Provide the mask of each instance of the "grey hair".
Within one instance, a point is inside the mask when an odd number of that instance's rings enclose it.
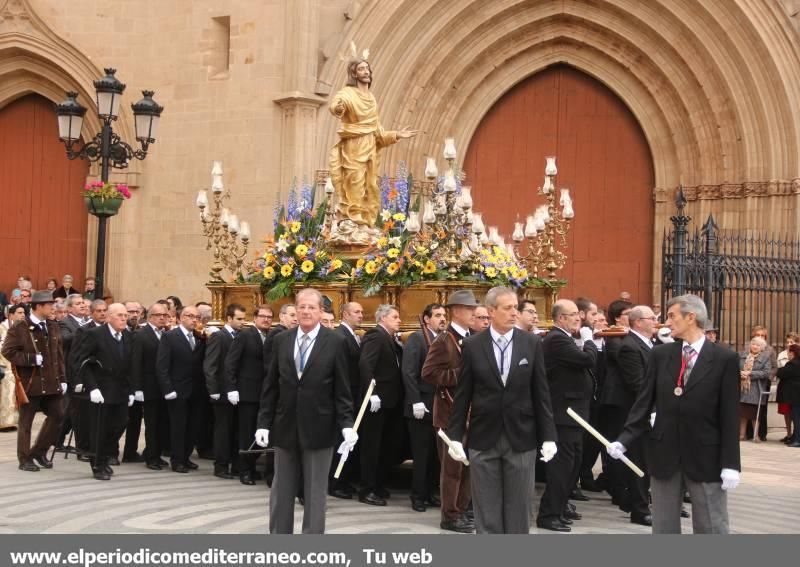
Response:
[[[671,298],[666,307],[668,311],[674,305],[679,305],[681,313],[684,317],[690,313],[694,313],[696,317],[698,328],[704,329],[708,319],[708,315],[706,305],[700,297],[692,294],[685,294]]]
[[[299,291],[295,296],[295,304],[298,302],[301,295],[313,295],[317,297],[319,307],[322,308],[323,306],[323,297],[320,291],[314,288],[304,288]]]
[[[750,343],[755,343],[759,345],[762,349],[763,350],[767,345],[767,343],[763,338],[759,337],[753,337],[750,341]]]
[[[72,294],[68,295],[64,303],[65,307],[69,309],[73,306],[76,300],[83,300],[83,297],[79,294]]]
[[[649,309],[649,307],[644,305],[637,305],[630,310],[628,314],[629,323],[633,323],[633,322],[644,318],[645,316],[646,309]]]
[[[490,289],[487,293],[484,300],[485,306],[488,308],[496,308],[499,297],[503,296],[508,294],[517,295],[515,291],[508,287],[502,286],[498,286]]]
[[[288,304],[283,304],[280,309],[279,312],[280,315],[285,315],[288,313],[288,309],[291,308],[295,308],[295,304],[291,303],[286,303]]]
[[[395,305],[387,304],[380,304],[375,313],[375,320],[377,324],[384,318],[389,315],[393,311],[400,311]]]
[[[100,299],[96,299],[91,302],[90,307],[90,311],[93,313],[100,307],[105,305],[107,308],[108,304],[104,300]]]

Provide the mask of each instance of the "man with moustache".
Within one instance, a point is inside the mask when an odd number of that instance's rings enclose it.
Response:
[[[485,299],[492,321],[489,330],[463,340],[462,364],[448,431],[452,444],[448,451],[451,457],[463,463],[467,458],[462,442],[467,430],[467,420],[470,413],[468,443],[476,529],[478,533],[528,534],[529,530],[532,479],[535,473],[537,442],[542,441],[542,458],[547,463],[556,453],[556,435],[545,373],[541,338],[515,328],[518,316],[518,299],[513,289],[496,286],[488,292]]]
[[[389,493],[383,484],[395,459],[395,449],[403,433],[403,383],[401,370],[402,348],[395,337],[401,326],[399,311],[395,305],[381,304],[375,313],[376,327],[365,334],[362,342],[359,366],[360,370],[361,392],[366,392],[370,383],[374,378],[376,384],[371,396],[369,407],[363,418],[363,437],[361,455],[361,472],[362,488],[359,494],[359,501],[370,505],[385,506]]]
[[[272,323],[273,311],[267,304],[256,307],[254,318],[254,325],[241,330],[231,344],[225,360],[225,387],[232,404],[235,400],[237,418],[236,427],[239,450],[250,450],[257,426],[257,420],[260,398],[266,374],[264,363],[264,343]],[[255,485],[255,471],[256,455],[239,453],[238,466],[240,483],[246,485]]]
[[[125,306],[119,302],[108,306],[107,321],[104,325],[88,330],[78,346],[76,357],[84,367],[82,375],[84,387],[89,394],[89,403],[84,405],[88,430],[88,443],[93,452],[90,463],[94,478],[98,480],[110,480],[113,470],[109,464],[110,457],[115,456],[118,450],[117,443],[126,426],[128,408],[134,401],[130,379],[132,334],[127,330],[127,314]]]
[[[429,348],[422,370],[422,380],[436,387],[433,404],[432,426],[436,429],[447,429],[451,416],[455,391],[461,369],[463,340],[470,335],[476,309],[478,305],[472,290],[459,290],[450,295],[446,306],[450,323],[445,333],[441,333]],[[469,513],[471,498],[470,475],[469,468],[459,461],[448,455],[447,447],[437,435],[437,447],[440,464],[441,529],[462,533],[472,533],[475,529],[475,524]],[[463,442],[463,438],[453,439]]]
[[[607,449],[610,456],[619,459],[637,438],[649,431],[647,438],[648,469],[651,476],[653,534],[682,532],[680,522],[684,482],[691,495],[693,533],[729,533],[727,491],[735,489],[740,479],[740,458],[738,432],[739,414],[739,361],[735,352],[705,340],[704,328],[708,318],[706,306],[701,298],[691,294],[671,298],[667,305],[666,325],[671,331],[676,342],[656,347],[652,352],[643,383],[621,435]]]
[[[161,470],[170,464],[161,458],[162,447],[161,438],[168,437],[163,430],[167,413],[167,403],[161,392],[156,369],[156,364],[159,345],[168,324],[168,306],[159,302],[150,306],[147,313],[147,323],[133,336],[132,347],[131,374],[133,383],[135,400],[141,401],[145,428],[145,448],[143,456],[147,468],[151,470]]]
[[[405,343],[402,364],[402,373],[405,392],[404,414],[408,427],[413,463],[411,500],[412,509],[418,512],[426,512],[426,504],[439,507],[440,501],[435,491],[439,468],[436,453],[436,437],[432,424],[433,395],[436,387],[421,380],[421,371],[427,355],[430,343],[441,333],[445,331],[447,323],[444,305],[434,303],[425,307],[422,316],[423,328],[411,334]]]
[[[337,429],[341,430],[344,441],[339,447],[339,452],[350,451],[355,445],[359,437],[353,430],[353,401],[350,395],[344,340],[339,334],[321,326],[322,296],[318,290],[306,288],[296,293],[296,309],[299,326],[276,336],[268,375],[263,389],[255,439],[259,446],[267,447],[271,438],[275,451],[275,474],[270,495],[270,533],[294,533],[294,503],[300,482],[301,472],[305,502],[302,533],[325,533],[325,505],[329,470]]]

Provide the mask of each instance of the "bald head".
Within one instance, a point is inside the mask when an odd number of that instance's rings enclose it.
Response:
[[[108,307],[107,316],[107,322],[115,331],[120,332],[126,328],[128,317],[127,311],[125,305],[121,303],[113,303]]]
[[[563,329],[571,334],[578,331],[581,323],[580,314],[576,303],[568,299],[559,299],[554,304],[552,310],[552,317],[555,325]]]

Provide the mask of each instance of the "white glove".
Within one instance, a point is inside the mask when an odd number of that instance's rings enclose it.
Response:
[[[589,341],[593,340],[593,330],[589,327],[584,326],[580,328],[580,337],[584,344]]]
[[[671,330],[667,327],[663,327],[658,331],[657,335],[661,342],[665,344],[673,343],[674,341],[671,335]]]
[[[215,401],[218,401],[220,398],[220,394],[210,394],[210,398]]]
[[[90,399],[92,403],[100,404],[104,403],[104,399],[100,390],[96,388],[90,392]]]
[[[735,489],[738,485],[740,481],[740,473],[733,469],[729,469],[725,468],[721,470],[720,479],[721,477],[721,484],[721,488],[726,491]]]
[[[132,394],[131,393],[128,397],[128,407],[134,406],[133,405],[135,400],[135,396]]]
[[[257,429],[255,433],[255,438],[256,444],[262,447],[267,447],[269,442],[269,430],[265,429]]]
[[[357,433],[351,428],[343,428],[342,431],[343,441],[340,445],[337,451],[339,454],[343,454],[348,453],[354,449],[359,437]]]
[[[139,390],[138,390],[134,392],[134,397],[135,401],[140,402],[144,402],[143,391]]]
[[[548,462],[556,455],[557,451],[557,446],[555,442],[550,441],[542,442],[542,447],[540,451],[542,456],[540,460],[544,462]]]
[[[36,366],[42,366],[43,364],[43,355],[39,354],[36,354]]]
[[[239,392],[237,391],[232,391],[227,393],[227,398],[230,403],[234,406],[238,404],[240,400],[239,397]]]
[[[81,393],[83,390],[83,384],[77,384],[74,389],[74,392],[77,393]]]
[[[164,396],[164,399],[167,400],[173,400],[177,399],[177,393],[174,391],[172,391]]]
[[[656,412],[652,412],[650,415],[650,422],[651,428],[653,428],[655,423],[656,417]]]
[[[67,392],[67,383],[61,383],[60,385],[62,394],[66,394]]]
[[[381,402],[380,397],[376,395],[372,395],[370,398],[370,411],[374,413],[381,409]]]
[[[626,447],[619,442],[615,441],[610,444],[607,448],[607,452],[613,459],[617,460],[621,458],[626,451]]]
[[[420,402],[412,405],[412,410],[414,418],[420,420],[424,418],[425,413],[429,413],[424,403]]]
[[[449,456],[455,460],[463,463],[467,461],[467,457],[461,442],[453,441],[449,447],[448,452]]]

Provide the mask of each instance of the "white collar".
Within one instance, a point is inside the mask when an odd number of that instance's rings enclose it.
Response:
[[[193,330],[189,330],[181,324],[179,326],[181,330],[185,337],[186,336],[190,335],[194,336],[194,332]]]
[[[496,344],[500,336],[502,336],[506,339],[507,343],[510,343],[512,339],[514,331],[514,328],[502,335],[490,325],[489,327],[492,339]]]
[[[706,340],[705,333],[698,340],[690,345],[694,350],[698,356]],[[684,340],[683,343],[683,347],[689,344],[691,344]]]
[[[30,319],[33,324],[38,326],[39,325],[44,321],[40,319],[34,314],[31,312],[29,316]]]
[[[639,337],[648,347],[652,348],[653,344],[651,339],[649,339],[637,331],[632,328],[631,329],[631,333],[632,333]]]
[[[462,337],[466,337],[469,333],[468,329],[466,329],[454,322],[449,323],[457,333]]]
[[[312,330],[307,333],[298,326],[297,329],[297,339],[299,343],[299,341],[303,335],[307,335],[310,341],[315,340],[319,332],[321,327],[320,323],[317,324]]]
[[[106,323],[105,325],[108,329],[111,335],[114,340],[117,340],[117,336],[116,338],[117,331],[114,330],[110,325]],[[120,332],[119,331],[120,335],[122,334],[121,330]]]
[[[224,327],[232,337],[233,336],[237,333],[236,332],[229,324],[225,324]]]
[[[572,334],[570,332],[563,328],[557,325],[554,325],[553,329],[558,329],[569,337],[572,338]]]
[[[68,315],[80,325],[83,325],[84,323],[84,319],[73,316],[75,315],[70,314]]]
[[[344,326],[353,336],[356,336],[355,330],[347,323],[346,322],[342,320],[340,323],[340,326]]]
[[[147,325],[149,325],[153,331],[156,335],[157,336],[161,336],[159,335],[163,332],[151,323],[148,322]]]

